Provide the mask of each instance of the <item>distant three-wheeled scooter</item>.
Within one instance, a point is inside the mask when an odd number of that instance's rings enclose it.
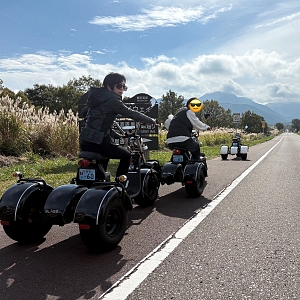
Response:
[[[221,146],[220,153],[222,160],[227,160],[229,154],[232,155],[236,155],[236,157],[240,157],[242,160],[246,160],[247,159],[247,155],[249,148],[248,146],[242,144],[241,139],[241,137],[239,133],[236,133],[232,140],[232,144],[229,146],[225,145]]]

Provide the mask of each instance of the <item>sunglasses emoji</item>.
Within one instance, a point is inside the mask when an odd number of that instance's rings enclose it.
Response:
[[[193,99],[189,104],[189,109],[196,113],[196,112],[200,112],[202,109],[202,102],[198,99]]]

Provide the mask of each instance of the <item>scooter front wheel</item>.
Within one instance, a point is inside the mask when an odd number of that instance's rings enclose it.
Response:
[[[33,223],[28,223],[20,221],[15,221],[7,225],[3,225],[3,229],[6,234],[12,239],[21,243],[29,243],[37,241],[41,239],[49,232],[53,225],[49,224]]]
[[[138,195],[134,198],[135,203],[142,207],[147,207],[153,205],[158,196],[158,190],[160,185],[160,181],[158,179],[157,173],[153,171],[154,172],[148,173],[142,179],[142,189]]]
[[[127,224],[127,212],[122,202],[116,197],[109,202],[106,208],[103,218],[98,225],[91,225],[89,229],[80,229],[80,235],[83,242],[90,250],[97,252],[106,252],[111,250],[117,246],[124,236]]]

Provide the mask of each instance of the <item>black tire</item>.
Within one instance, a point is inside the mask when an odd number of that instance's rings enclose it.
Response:
[[[3,225],[3,228],[6,234],[12,239],[21,243],[30,243],[35,242],[42,239],[50,230],[52,226],[51,224],[31,223],[20,222],[16,221],[8,225]]]
[[[104,216],[99,225],[94,225],[89,229],[80,229],[80,235],[83,242],[90,250],[97,252],[106,252],[111,250],[115,248],[119,243],[122,239],[125,233],[127,224],[127,212],[123,204],[116,195],[113,199],[110,200],[105,211]]]
[[[192,182],[192,184],[185,184],[185,189],[187,194],[191,197],[199,197],[203,192],[205,185],[205,177],[203,169],[201,168],[198,174],[197,179],[197,180]]]
[[[227,160],[228,156],[228,154],[221,154],[222,161],[223,160]]]
[[[153,205],[158,196],[158,191],[160,184],[159,180],[158,179],[157,173],[153,171],[153,172],[146,174],[144,180],[142,179],[144,182],[142,189],[142,190],[134,199],[135,203],[142,207],[147,207]]]
[[[240,154],[242,160],[245,161],[247,158],[247,154]]]

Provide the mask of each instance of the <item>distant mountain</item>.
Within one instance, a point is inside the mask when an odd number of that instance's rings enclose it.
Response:
[[[283,112],[279,109],[273,110],[270,106],[259,104],[248,98],[244,97],[239,97],[231,93],[218,92],[208,93],[199,98],[204,101],[207,100],[216,100],[225,110],[230,109],[232,113],[239,113],[241,114],[249,110],[250,111],[255,113],[263,117],[268,124],[269,125],[274,125],[277,123],[289,124],[293,118],[291,118],[289,114],[283,115],[281,112],[280,115],[277,111]]]
[[[279,111],[281,115],[290,119],[290,120],[295,119],[300,119],[300,102],[292,102],[288,103],[269,103],[265,105],[276,111]]]

